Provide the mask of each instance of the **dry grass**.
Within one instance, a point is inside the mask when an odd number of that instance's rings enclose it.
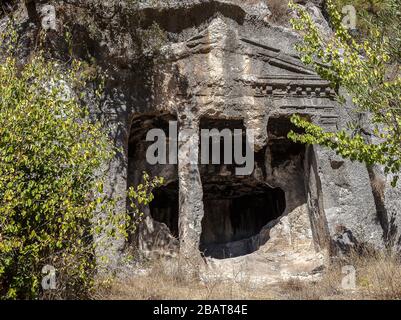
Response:
[[[145,275],[140,275],[134,276],[128,279],[117,280],[109,285],[100,287],[93,299],[150,300],[156,299],[161,300],[192,299],[213,300],[218,299],[222,300],[227,299],[231,300],[246,299],[274,299],[275,295],[269,287],[255,288],[250,284],[243,281],[233,281],[213,280],[206,283],[201,281],[197,277],[189,278],[185,276],[180,268],[175,265],[168,264],[166,261],[159,260],[146,267],[149,272]]]
[[[183,277],[179,268],[167,266],[165,262],[158,261],[147,267],[149,271],[146,275],[134,276],[128,279],[114,281],[109,286],[100,288],[94,297],[96,299],[124,299],[143,300],[158,299],[162,300],[187,299],[227,299],[231,300],[242,299],[268,300],[275,299],[309,300],[332,299],[340,300],[365,299],[401,299],[401,266],[398,257],[386,254],[369,254],[361,256],[353,254],[346,259],[332,263],[323,273],[321,280],[313,282],[309,281],[291,280],[275,285],[255,286],[246,281],[228,281],[216,280],[205,283],[194,278]],[[346,265],[352,265],[356,270],[356,290],[343,289],[341,284],[344,276],[341,268]]]
[[[399,257],[390,254],[382,253],[368,253],[362,256],[352,253],[348,258],[341,261],[335,262],[325,271],[321,280],[317,282],[306,283],[295,280],[284,283],[281,287],[282,293],[292,299],[310,300],[327,299],[353,299],[396,300],[401,299],[401,266]],[[356,274],[356,286],[355,290],[343,289],[341,284],[345,275],[342,271],[342,268],[347,265],[355,268]]]
[[[367,257],[354,256],[353,260],[357,271],[358,284],[364,296],[374,299],[401,299],[401,264],[400,257],[395,255],[381,253],[379,254],[372,254]]]

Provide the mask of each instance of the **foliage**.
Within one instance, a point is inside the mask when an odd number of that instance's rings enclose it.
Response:
[[[397,39],[399,45],[401,32],[399,26],[401,17],[400,6],[400,2],[392,0],[337,0],[332,3],[338,11],[341,12],[344,6],[351,5],[355,7],[357,18],[357,27],[358,33],[361,38],[368,38],[372,27],[378,28],[383,35],[399,38]]]
[[[327,40],[319,31],[308,12],[302,7],[292,3],[291,7],[296,11],[298,17],[292,20],[293,28],[302,34],[304,41],[297,46],[303,62],[313,67],[321,77],[330,81],[335,88],[344,88],[352,98],[356,113],[368,115],[369,119],[371,130],[358,121],[351,123],[348,129],[337,132],[328,132],[298,115],[292,117],[293,123],[305,130],[305,134],[290,133],[289,137],[295,141],[312,144],[321,144],[334,150],[343,157],[364,162],[368,164],[380,164],[384,166],[386,172],[395,174],[393,185],[397,183],[397,175],[401,168],[401,84],[400,69],[398,65],[393,66],[395,61],[400,61],[400,53],[392,43],[401,39],[391,39],[377,27],[372,26],[369,38],[358,43],[343,26],[341,22],[342,18],[336,9],[332,1],[327,0],[327,8],[334,31],[333,36]],[[393,10],[392,14],[398,16],[400,8],[400,0],[391,0]],[[338,96],[338,101],[344,104],[346,99],[342,96]]]
[[[152,191],[156,188],[161,187],[164,183],[164,177],[154,177],[152,178],[144,171],[142,176],[143,182],[137,186],[132,186],[128,188],[128,195],[129,205],[131,209],[130,216],[133,222],[132,226],[135,228],[142,220],[143,215],[144,207],[148,206],[154,198]],[[131,230],[132,233],[136,230]]]
[[[128,33],[136,40],[133,48],[135,59],[151,55],[160,44],[149,41],[153,33],[158,41],[158,28],[151,26],[150,30],[141,31],[138,23],[137,1],[132,0],[127,6],[122,6],[121,2],[75,1],[70,3],[75,10],[68,11],[67,1],[59,7],[60,18],[68,18],[62,30],[69,45],[67,63],[56,61],[48,50],[30,53],[26,63],[18,54],[26,43],[20,40],[16,29],[2,33],[0,47],[2,62],[0,71],[0,298],[79,298],[87,295],[92,287],[95,272],[99,269],[99,259],[107,259],[97,255],[95,260],[96,247],[107,245],[111,238],[125,236],[141,221],[141,209],[154,198],[151,190],[162,183],[162,179],[157,177],[152,179],[144,172],[144,183],[136,187],[131,187],[127,195],[134,212],[114,212],[115,202],[122,199],[109,199],[103,189],[105,174],[103,165],[113,157],[116,151],[101,123],[93,120],[84,104],[89,99],[95,99],[91,93],[86,98],[88,81],[96,98],[101,99],[103,80],[95,84],[98,68],[73,58],[72,45],[82,45],[69,31],[69,26],[76,26],[80,23],[91,31],[91,35],[101,42],[105,33],[102,29],[105,25],[117,48],[123,47],[127,38],[117,39],[116,35],[123,37]],[[57,290],[44,292],[41,288],[42,268],[47,265],[55,266],[57,273]],[[37,35],[41,42],[34,45],[41,49],[47,38],[44,33]],[[117,25],[113,19],[117,16],[121,23]]]
[[[69,24],[88,26],[93,22],[91,30],[100,42],[104,24],[108,24],[115,15],[127,18],[133,7],[122,7],[118,1],[109,2],[110,6],[100,5],[98,1],[73,1],[71,5],[78,10],[68,11],[67,5],[69,1],[65,1],[58,10],[59,18],[68,18],[61,33],[69,43],[69,51],[66,59],[56,61],[49,49],[38,52],[30,52],[27,58],[21,59],[19,53],[24,52],[26,42],[20,41],[18,31],[2,32],[0,46],[2,63],[0,67],[0,299],[24,298],[79,298],[87,295],[92,288],[95,273],[99,267],[95,253],[98,246],[104,246],[115,237],[128,236],[130,226],[134,226],[141,221],[132,222],[132,212],[114,212],[115,203],[122,199],[109,199],[102,187],[105,177],[104,166],[114,155],[116,151],[101,123],[92,119],[85,105],[87,101],[102,98],[103,80],[95,79],[100,69],[84,62],[74,59],[70,45],[82,45],[69,31]],[[132,207],[138,208],[154,199],[150,189],[163,182],[161,178],[151,179],[144,173],[144,186],[132,187],[127,195]],[[142,39],[135,47],[138,60],[147,47],[148,34],[139,32],[135,17],[131,17],[130,22],[109,26],[117,35],[124,28]],[[56,267],[57,290],[41,290],[42,269],[46,264]],[[37,38],[42,42],[34,44],[36,48],[43,48],[43,42],[48,40],[42,32]],[[143,214],[134,209],[137,217]],[[87,84],[91,88],[88,97]],[[108,16],[108,11],[117,9]],[[107,258],[96,256],[102,260]]]
[[[47,264],[57,268],[58,297],[79,297],[86,294],[91,286],[95,269],[93,236],[111,222],[113,227],[108,229],[110,235],[123,226],[126,220],[111,213],[112,203],[102,192],[103,179],[100,167],[113,156],[114,152],[111,142],[100,124],[89,119],[88,111],[80,104],[80,97],[75,95],[87,80],[82,75],[83,63],[73,61],[68,72],[62,71],[60,64],[52,60],[45,60],[39,51],[23,66],[13,54],[14,46],[17,41],[16,31],[2,33],[1,45],[3,62],[0,66],[0,297],[8,299],[17,298],[37,298],[41,293],[42,268]],[[91,223],[96,210],[104,210],[110,213],[94,227]]]

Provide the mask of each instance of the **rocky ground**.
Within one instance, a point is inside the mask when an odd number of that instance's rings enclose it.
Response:
[[[208,299],[212,300],[221,299],[236,300],[240,299],[269,300],[358,300],[370,299],[378,300],[387,299],[396,300],[401,299],[401,267],[398,259],[388,254],[374,254],[370,253],[363,256],[352,254],[348,257],[330,262],[329,266],[315,271],[314,276],[310,275],[307,277],[277,278],[275,282],[262,280],[256,283],[252,278],[233,273],[230,277],[222,275],[220,277],[208,278],[201,274],[192,278],[183,277],[179,260],[174,259],[166,260],[154,260],[132,267],[136,271],[124,273],[125,275],[111,281],[100,281],[93,298],[98,299],[111,299],[148,300],[159,299],[163,300],[186,299]],[[349,286],[344,265],[348,271],[351,265],[355,269],[355,286]]]

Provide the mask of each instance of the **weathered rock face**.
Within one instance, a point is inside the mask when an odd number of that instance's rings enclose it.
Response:
[[[329,130],[343,128],[347,120],[346,114],[334,100],[335,91],[327,83],[302,64],[293,46],[300,39],[289,29],[271,24],[269,17],[273,14],[265,1],[213,0],[163,1],[156,5],[151,1],[140,2],[145,26],[155,20],[166,33],[169,41],[162,51],[163,58],[150,74],[150,83],[129,67],[129,60],[115,65],[113,79],[108,83],[106,102],[97,109],[108,122],[117,145],[125,150],[110,164],[108,189],[113,196],[124,196],[127,186],[139,184],[143,170],[165,178],[167,184],[155,191],[155,199],[145,211],[145,218],[134,238],[140,252],[190,256],[204,256],[210,268],[204,274],[227,274],[227,267],[258,275],[254,280],[262,278],[276,279],[310,272],[323,263],[323,253],[327,251],[334,253],[349,249],[353,245],[383,248],[391,233],[391,245],[399,245],[396,214],[400,207],[398,191],[383,187],[380,197],[371,187],[372,175],[363,164],[347,161],[320,147],[299,145],[287,140],[287,132],[294,130],[288,118],[295,113],[303,114]],[[253,134],[252,154],[254,161],[251,172],[239,175],[234,164],[201,164],[201,129],[251,130]],[[145,158],[150,143],[145,140],[150,129],[162,129],[167,135],[167,150],[178,150],[173,156],[179,163],[151,164]],[[307,5],[324,30],[330,32],[317,6],[322,1],[308,1]],[[110,255],[117,259],[124,243],[112,245]],[[178,121],[177,133],[170,125],[170,121]],[[119,200],[119,207],[124,210],[128,203]]]
[[[292,129],[288,119],[291,114],[300,113],[307,115],[314,121],[329,129],[341,126],[341,114],[329,84],[303,65],[293,49],[298,37],[285,28],[273,26],[266,22],[269,12],[255,11],[231,1],[216,1],[203,4],[193,1],[165,7],[156,12],[148,8],[150,17],[157,18],[175,40],[165,47],[167,60],[156,72],[152,100],[147,110],[155,119],[158,114],[178,120],[180,133],[190,130],[198,138],[201,129],[243,128],[254,131],[255,168],[249,176],[236,176],[232,169],[224,165],[200,165],[188,162],[187,137],[179,141],[178,166],[170,165],[150,166],[146,164],[144,148],[135,148],[137,153],[131,161],[140,165],[132,165],[133,171],[128,174],[137,180],[142,169],[166,176],[170,184],[159,192],[161,197],[160,206],[171,200],[170,208],[157,208],[149,213],[154,225],[164,224],[178,237],[182,253],[192,255],[200,249],[205,255],[218,258],[239,256],[256,251],[270,239],[263,232],[298,208],[307,206],[310,223],[308,228],[313,236],[316,249],[346,247],[351,241],[383,247],[383,231],[378,218],[367,169],[363,165],[342,160],[330,152],[317,147],[304,147],[288,141],[285,136]],[[146,235],[140,247],[150,251],[158,241]],[[191,20],[192,15],[199,12],[204,7],[204,20]],[[199,151],[197,139],[191,145],[197,159]],[[132,135],[136,137],[134,121]],[[170,248],[172,243],[162,240]],[[178,247],[176,240],[170,240]]]
[[[268,270],[266,277],[288,276],[309,272],[323,263],[322,253],[328,251],[334,253],[346,250],[355,245],[384,248],[387,231],[383,229],[371,185],[370,174],[363,164],[347,161],[320,147],[299,145],[287,140],[287,133],[293,129],[288,117],[295,113],[303,114],[328,129],[342,128],[347,118],[334,100],[334,92],[327,83],[302,64],[294,50],[294,44],[299,40],[294,33],[283,27],[271,25],[268,21],[270,11],[263,1],[248,4],[238,1],[178,1],[156,7],[144,5],[143,9],[148,20],[156,20],[167,33],[170,41],[163,49],[165,60],[153,71],[153,86],[143,105],[126,105],[123,98],[115,115],[124,125],[118,129],[117,140],[124,141],[127,155],[116,159],[117,167],[125,169],[118,172],[112,171],[112,180],[120,186],[113,189],[122,191],[126,186],[139,183],[142,171],[165,177],[167,184],[155,191],[155,200],[145,213],[145,222],[140,226],[136,240],[141,253],[182,254],[186,256],[198,256],[201,251],[209,263],[209,272],[220,274],[230,266],[256,274]],[[254,136],[253,154],[254,166],[249,175],[237,175],[233,165],[201,164],[190,159],[200,159],[201,151],[199,147],[201,129],[251,129]],[[178,142],[171,138],[167,139],[168,148],[178,146],[178,164],[149,164],[146,160],[146,151],[151,143],[144,140],[150,128],[161,128],[168,137],[170,132],[169,121],[178,121]],[[396,200],[388,200],[389,207],[400,208]],[[309,2],[308,6],[319,15],[320,11]]]

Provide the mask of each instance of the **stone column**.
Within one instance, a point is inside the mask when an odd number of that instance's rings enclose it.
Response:
[[[310,145],[306,147],[304,167],[305,169],[305,184],[309,214],[312,232],[316,251],[319,251],[323,249],[330,249],[330,235],[324,210],[322,188],[320,177],[315,154],[315,147]]]
[[[186,260],[191,259],[196,265],[200,256],[199,249],[199,245],[201,233],[201,223],[204,215],[203,200],[203,191],[198,164],[199,154],[199,125],[198,121],[192,121],[186,116],[182,116],[179,120],[178,162],[179,190],[179,227],[180,249],[180,256]]]

